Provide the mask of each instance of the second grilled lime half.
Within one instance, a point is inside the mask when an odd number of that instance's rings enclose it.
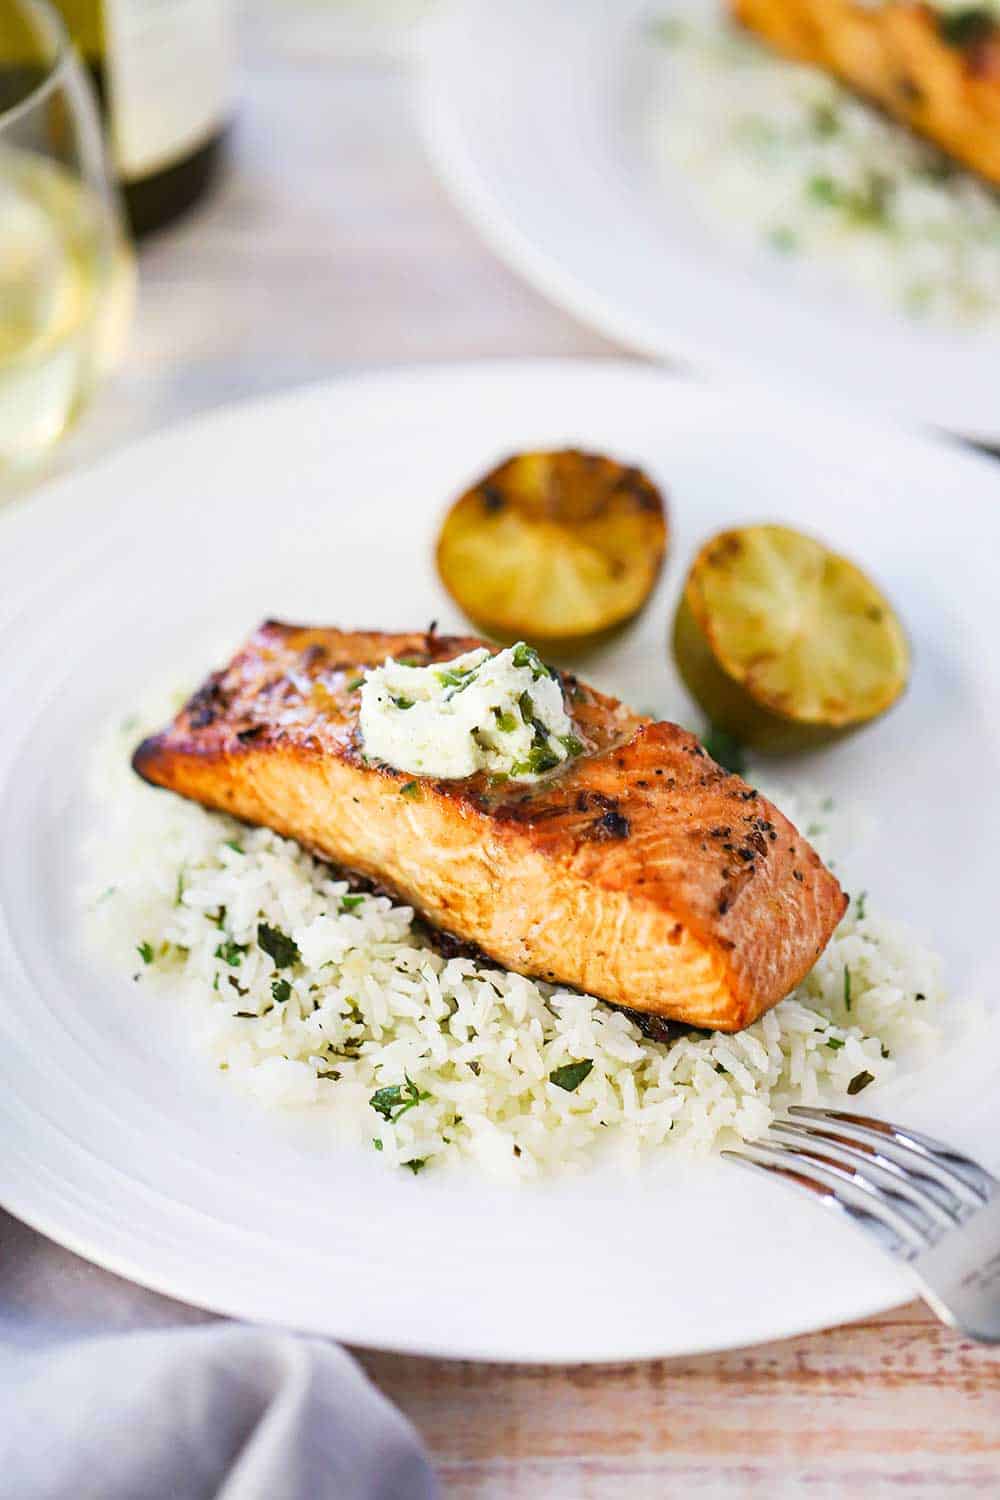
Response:
[[[795,752],[828,742],[876,718],[894,704],[906,689],[910,667],[909,645],[897,614],[877,586],[852,562],[796,530],[781,525],[758,525],[720,533],[702,547],[688,575],[674,622],[673,651],[681,677],[712,723],[752,748],[775,753]]]

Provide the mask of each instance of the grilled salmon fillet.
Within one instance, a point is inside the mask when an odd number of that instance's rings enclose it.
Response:
[[[874,6],[854,0],[729,0],[732,15],[783,53],[826,70],[989,181],[1000,185],[1000,24],[972,3],[968,10],[943,14],[916,0],[887,0]]]
[[[836,880],[788,820],[751,787],[713,762],[692,735],[669,723],[654,723],[567,675],[561,677],[566,705],[586,752],[538,782],[497,782],[484,773],[462,780],[421,779],[365,760],[360,741],[358,679],[365,670],[401,655],[422,666],[478,648],[484,641],[431,634],[353,633],[264,623],[226,667],[209,678],[166,730],[139,745],[132,765],[145,780],[297,840],[317,854],[390,890],[435,924],[515,972],[571,986],[632,1009],[706,1028],[740,1030],[789,992],[815,963],[847,903]]]

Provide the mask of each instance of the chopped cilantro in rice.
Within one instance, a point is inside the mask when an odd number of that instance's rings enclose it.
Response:
[[[128,768],[134,730],[103,749],[98,777],[104,812],[91,854],[87,920],[124,979],[135,982],[137,1016],[148,1003],[189,1003],[197,1020],[194,1032],[221,1071],[220,1088],[244,1087],[266,1105],[311,1108],[371,1153],[373,1170],[404,1167],[429,1174],[451,1163],[470,1163],[500,1178],[518,1179],[583,1167],[612,1146],[631,1164],[664,1149],[704,1151],[765,1129],[775,1113],[792,1103],[839,1103],[876,1087],[936,1038],[934,1011],[941,994],[936,962],[905,930],[876,916],[874,894],[855,900],[822,957],[796,993],[739,1035],[687,1033],[668,1043],[647,1040],[628,1016],[593,999],[464,958],[446,958],[427,945],[407,907],[356,890],[293,842],[147,787]],[[779,792],[775,798],[799,825],[833,826],[839,813],[826,800],[796,800]]]

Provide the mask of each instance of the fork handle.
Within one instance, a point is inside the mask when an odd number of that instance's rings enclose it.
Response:
[[[957,1231],[945,1235],[934,1245],[909,1261],[909,1268],[934,1311],[949,1325],[979,1341],[1000,1343],[1000,1197],[998,1193]]]

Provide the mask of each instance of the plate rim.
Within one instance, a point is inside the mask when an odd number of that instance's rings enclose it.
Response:
[[[873,409],[843,396],[809,386],[798,388],[746,368],[708,374],[623,349],[607,356],[497,354],[443,359],[389,361],[355,370],[344,369],[267,392],[242,393],[115,444],[68,471],[41,475],[38,485],[17,490],[0,504],[0,540],[6,532],[31,531],[42,508],[71,504],[74,486],[135,455],[154,454],[159,446],[170,446],[180,437],[250,414],[294,406],[307,397],[356,391],[360,397],[389,385],[422,386],[464,380],[545,373],[555,378],[589,380],[612,374],[616,380],[655,381],[669,388],[701,392],[704,396],[798,409],[816,419],[883,442],[918,449],[937,460],[947,454],[950,461],[1000,477],[998,457],[959,433],[933,428],[893,410]],[[146,496],[132,496],[128,503],[143,505]],[[0,551],[0,571],[6,560]]]
[[[847,1327],[899,1310],[919,1300],[918,1291],[893,1297],[873,1296],[845,1321],[831,1324],[827,1318],[799,1319],[761,1337],[735,1343],[721,1336],[688,1345],[675,1345],[665,1354],[654,1339],[634,1346],[623,1345],[619,1353],[581,1352],[568,1356],[528,1347],[516,1353],[501,1353],[494,1347],[465,1344],[458,1350],[451,1343],[416,1336],[387,1342],[374,1337],[344,1333],[316,1322],[304,1327],[249,1310],[239,1295],[207,1297],[196,1289],[188,1291],[182,1280],[144,1270],[141,1262],[124,1253],[116,1255],[94,1247],[88,1236],[61,1227],[59,1216],[21,1208],[6,1193],[0,1200],[0,1208],[28,1227],[96,1267],[165,1298],[222,1318],[288,1330],[304,1337],[328,1337],[352,1349],[403,1356],[459,1362],[469,1361],[515,1367],[596,1368],[621,1364],[692,1358],[756,1349],[837,1328]]]

